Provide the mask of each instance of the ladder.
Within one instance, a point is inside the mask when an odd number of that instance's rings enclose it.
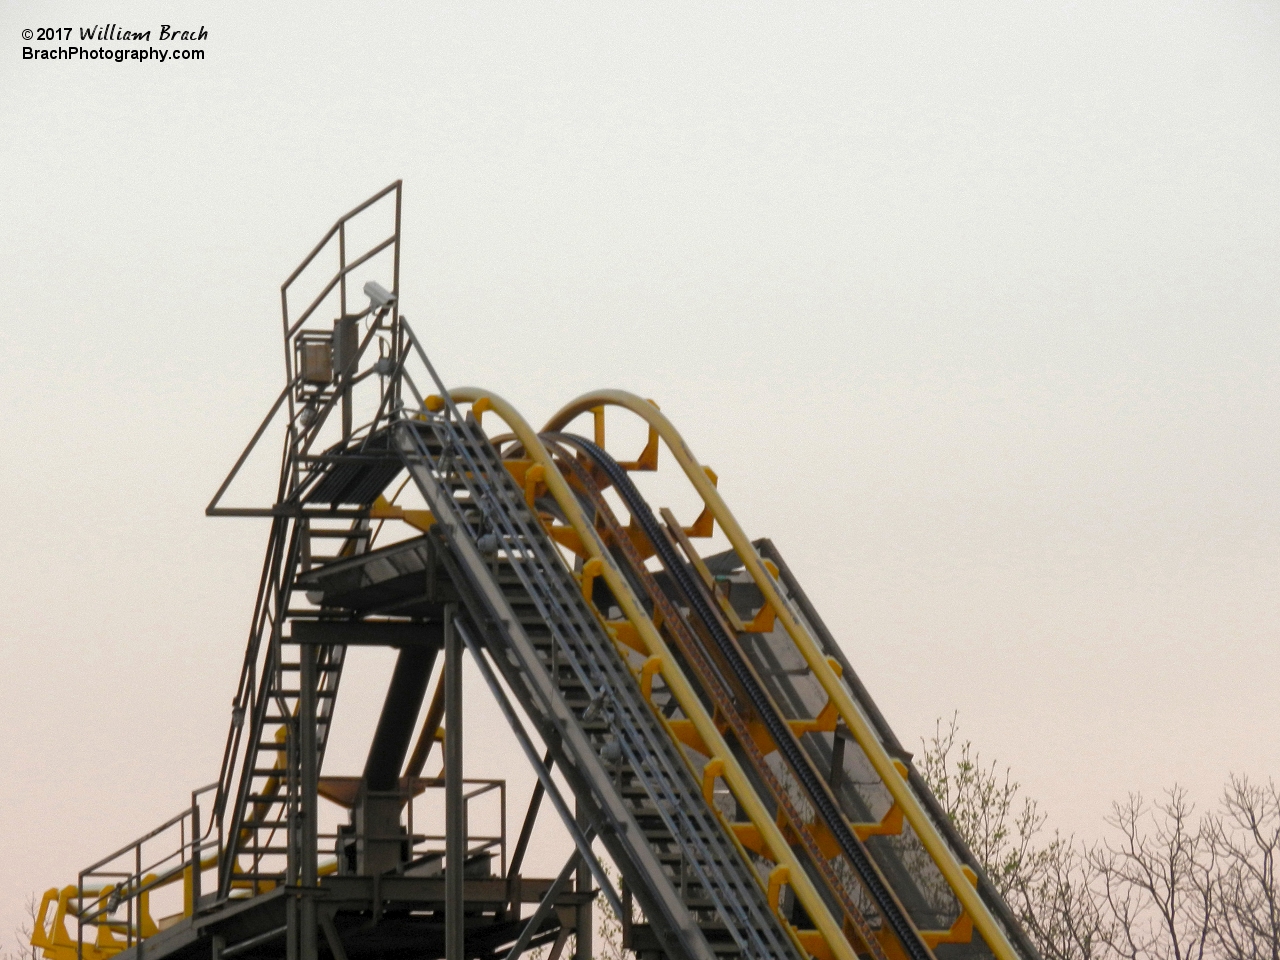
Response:
[[[301,735],[299,710],[303,680],[300,659],[288,657],[289,636],[284,627],[299,616],[313,619],[323,612],[291,606],[293,596],[304,589],[297,584],[299,575],[366,551],[370,536],[368,520],[349,521],[339,527],[304,514],[275,520],[241,682],[234,707],[228,750],[245,741],[219,881],[219,897],[256,895],[297,879],[289,874],[290,826],[298,805]],[[317,646],[315,669],[315,769],[322,766],[346,652],[342,645]],[[317,459],[312,475],[330,473],[341,460],[341,453]],[[224,761],[223,782],[229,793],[229,772]]]

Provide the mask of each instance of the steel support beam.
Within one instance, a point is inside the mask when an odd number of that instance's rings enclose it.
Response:
[[[326,913],[322,912],[319,917],[319,921],[325,934],[326,940],[334,960],[348,960],[344,945],[331,917]]]
[[[507,870],[509,892],[518,878],[523,866],[523,860],[527,850],[545,791],[542,781],[538,780],[534,787],[518,839]],[[542,767],[549,771],[554,761],[553,754],[548,750],[542,758]]]
[[[565,774],[575,790],[590,795],[590,802],[598,805],[598,820],[608,832],[603,840],[629,881],[667,953],[683,960],[713,960],[713,950],[680,898],[653,849],[648,845],[587,734],[561,696],[531,640],[470,536],[451,493],[433,471],[432,462],[411,425],[398,426],[395,442],[413,481],[437,519],[429,534],[449,548],[440,554],[450,578],[456,583],[485,636],[485,644],[504,660],[501,668],[509,681],[523,687],[519,696],[547,747],[557,752],[557,764],[573,761]],[[549,798],[569,832],[591,863],[595,882],[614,911],[621,916],[621,900],[581,836],[574,815],[545,771],[538,771]],[[471,636],[465,639],[532,765],[541,767],[541,753],[529,742],[518,719]],[[412,346],[421,354],[420,344],[411,339]]]
[[[581,856],[575,851],[566,863],[554,882],[543,897],[531,918],[526,922],[516,942],[506,956],[506,960],[517,960],[526,949],[539,928],[549,915],[554,906],[554,901],[568,885],[576,868],[580,869]],[[593,832],[588,828],[587,839],[591,839]],[[578,906],[578,910],[581,915],[582,906]]]
[[[442,642],[442,625],[434,622],[358,621],[321,621],[293,620],[291,624],[292,633],[287,642],[300,645],[318,645],[337,644],[348,646],[426,647],[438,650]]]
[[[578,906],[576,914],[574,960],[593,960],[593,942],[592,906],[590,901],[585,901]],[[575,885],[577,893],[586,893],[590,891],[592,878],[589,866],[579,858]],[[590,837],[590,821],[582,807],[578,803],[576,818],[580,828]]]
[[[384,705],[369,749],[363,774],[370,792],[394,791],[413,736],[415,722],[423,703],[436,656],[436,648],[424,646],[406,647],[400,649],[384,701]]]
[[[445,740],[446,838],[445,872],[446,890],[446,960],[465,960],[465,937],[463,907],[466,831],[462,776],[463,726],[462,693],[462,661],[463,643],[455,624],[456,606],[451,604],[445,607],[444,619],[446,704]]]
[[[552,778],[550,768],[543,764],[530,738],[477,642],[469,633],[463,632],[463,637],[484,679],[526,756],[563,824],[572,837],[580,855],[587,862],[602,893],[617,916],[622,917],[621,900],[600,865],[591,847],[591,837],[581,830],[564,797]]]
[[[300,762],[300,790],[297,832],[300,850],[299,880],[303,891],[298,907],[299,934],[298,938],[299,960],[318,960],[316,904],[311,892],[318,886],[318,832],[317,828],[318,806],[318,762],[316,710],[318,648],[303,646],[299,649],[299,702],[298,715]]]

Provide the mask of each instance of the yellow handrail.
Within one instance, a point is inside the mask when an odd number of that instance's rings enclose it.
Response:
[[[857,960],[854,951],[775,822],[760,799],[660,635],[596,533],[536,432],[510,404],[493,393],[476,388],[461,388],[449,392],[455,402],[472,403],[474,410],[491,410],[509,426],[529,458],[544,468],[543,482],[579,536],[592,561],[599,561],[599,575],[603,577],[624,615],[633,624],[652,656],[658,658],[662,677],[712,754],[708,763],[721,762],[722,776],[749,818],[759,830],[775,862],[788,868],[789,884],[837,960]],[[788,934],[801,953],[807,953],[791,924],[784,924]]]
[[[1005,933],[963,871],[962,866],[905,779],[896,768],[878,735],[827,660],[817,643],[780,594],[773,579],[766,570],[756,550],[674,425],[653,403],[623,390],[597,390],[579,397],[558,411],[548,422],[544,431],[560,431],[579,415],[607,406],[619,406],[639,416],[656,430],[724,532],[769,606],[771,607],[882,780],[963,907],[972,916],[977,929],[998,960],[1020,960]]]
[[[65,922],[67,916],[81,917],[86,912],[85,901],[89,900],[103,908],[108,897],[116,888],[113,883],[101,886],[81,888],[77,885],[49,889],[44,895],[29,938],[31,945],[41,949],[46,960],[109,960],[127,946],[113,936],[112,928],[128,927],[124,921],[113,921],[103,912],[97,920],[87,921],[99,929],[93,943],[73,939],[67,931]],[[157,883],[154,873],[143,877],[133,935],[139,942],[158,932],[149,910],[149,892],[165,883]],[[53,918],[48,917],[49,906],[57,903]]]

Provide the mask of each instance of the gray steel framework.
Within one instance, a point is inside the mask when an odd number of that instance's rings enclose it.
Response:
[[[747,854],[659,717],[618,646],[583,595],[582,585],[483,429],[456,405],[400,310],[399,270],[401,190],[397,181],[340,219],[281,288],[286,384],[206,509],[210,516],[268,517],[271,526],[218,780],[192,795],[192,808],[81,874],[74,899],[79,960],[109,960],[83,939],[86,926],[124,931],[122,958],[306,960],[515,959],[527,949],[546,944],[556,960],[576,930],[578,960],[586,960],[594,900],[616,915],[643,960],[802,959],[790,927],[806,918],[767,901],[762,880],[767,864]],[[920,933],[927,897],[904,852],[908,839],[857,840],[848,820],[864,820],[871,802],[852,787],[846,769],[857,753],[840,734],[792,736],[789,720],[814,715],[813,694],[765,635],[733,635],[665,532],[618,464],[589,442],[573,439],[618,490],[665,564],[662,585],[644,588],[668,591],[665,618],[688,618],[689,643],[709,643],[703,670],[727,670],[702,696],[742,698],[771,734],[792,785],[799,785],[870,897],[866,915],[886,926],[911,960],[987,957],[980,942],[930,949]],[[538,777],[513,856],[507,857],[505,817],[498,838],[468,832],[461,670],[464,654],[473,660]],[[353,648],[393,647],[398,657],[361,776],[327,777],[323,766],[343,670]],[[229,506],[235,481],[274,423],[285,434],[272,504]],[[544,797],[574,844],[574,853],[554,878],[524,877],[523,861]],[[902,750],[770,542],[759,546],[782,569],[782,581],[888,744]],[[806,868],[858,932],[849,936],[883,958],[879,941],[811,838],[798,837]],[[953,846],[976,871],[983,896],[1029,960],[1037,954],[913,770],[911,781]],[[402,476],[431,512],[422,534],[386,546],[376,543],[386,519],[409,516],[383,497]],[[186,884],[188,910],[163,930],[147,930],[146,896],[179,878]],[[415,833],[413,798],[440,785],[445,791],[444,837]],[[781,818],[801,823],[789,792],[759,755],[752,776]],[[745,618],[755,599],[728,556],[706,560],[723,573],[732,603]],[[391,226],[361,250],[349,250],[353,220],[388,213]],[[297,310],[295,292],[335,246],[338,267]],[[329,835],[319,829],[322,796],[348,807],[351,820]],[[365,282],[368,306],[352,311],[348,285],[380,265],[391,286]],[[439,730],[445,740],[443,778],[419,776]],[[444,654],[439,686],[414,744],[414,732],[439,655]],[[177,830],[178,851],[150,861],[143,848]],[[592,847],[597,839],[621,874],[616,886]],[[648,574],[632,555],[630,581],[638,585]],[[331,842],[335,862],[321,866],[321,850]],[[749,755],[740,723],[737,751]]]

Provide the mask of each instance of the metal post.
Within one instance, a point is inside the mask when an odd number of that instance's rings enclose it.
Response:
[[[829,777],[829,783],[833,791],[839,787],[844,771],[844,760],[846,741],[842,731],[838,728],[833,738],[831,765]]]
[[[191,824],[192,871],[191,882],[191,907],[193,918],[199,911],[199,903],[201,895],[201,866],[202,854],[200,812],[197,793],[192,791]]]
[[[462,773],[463,729],[461,676],[462,640],[454,625],[455,605],[449,604],[444,607],[444,623],[446,706],[445,745],[446,833],[445,883],[446,887],[446,960],[464,960],[465,937],[463,923],[464,867],[466,844]]]
[[[574,960],[593,960],[593,939],[592,906],[590,900],[579,904],[576,909],[575,947]],[[591,890],[592,877],[591,872],[583,858],[579,858],[576,875],[576,890],[580,893],[585,893]],[[575,804],[578,824],[585,834],[590,830],[591,825],[580,804]]]
[[[300,960],[299,954],[300,948],[299,939],[298,902],[296,896],[287,896],[285,902],[286,950],[286,960]]]
[[[318,782],[316,728],[317,658],[318,648],[299,644],[299,714],[300,786],[299,823],[300,859],[299,880],[303,891],[299,905],[299,944],[300,960],[317,960],[317,927],[315,903],[312,892],[318,883],[317,792]]]
[[[352,394],[350,380],[356,371],[357,353],[359,349],[359,332],[356,317],[344,317],[334,321],[332,348],[334,379],[334,387],[340,390],[341,398],[342,435],[344,439],[350,438],[353,422]]]
[[[143,951],[142,946],[142,903],[140,891],[142,884],[142,843],[138,842],[135,846],[134,896],[131,902],[135,904],[134,914],[137,933],[137,953],[140,957]],[[83,905],[83,897],[80,904]]]
[[[527,948],[529,943],[554,908],[555,902],[569,882],[575,870],[575,864],[580,862],[581,856],[575,851],[539,903],[532,917],[525,923],[517,940],[508,953],[505,960],[517,960]],[[594,836],[588,827],[588,838]]]
[[[76,954],[77,960],[83,960],[83,921],[82,917],[84,897],[84,875],[82,871],[78,877],[77,902],[77,939]],[[126,931],[127,942],[131,935],[131,926],[127,926]]]
[[[340,314],[344,316],[347,314],[347,284],[345,238],[345,219],[340,221],[338,230],[339,248],[340,290]]]

